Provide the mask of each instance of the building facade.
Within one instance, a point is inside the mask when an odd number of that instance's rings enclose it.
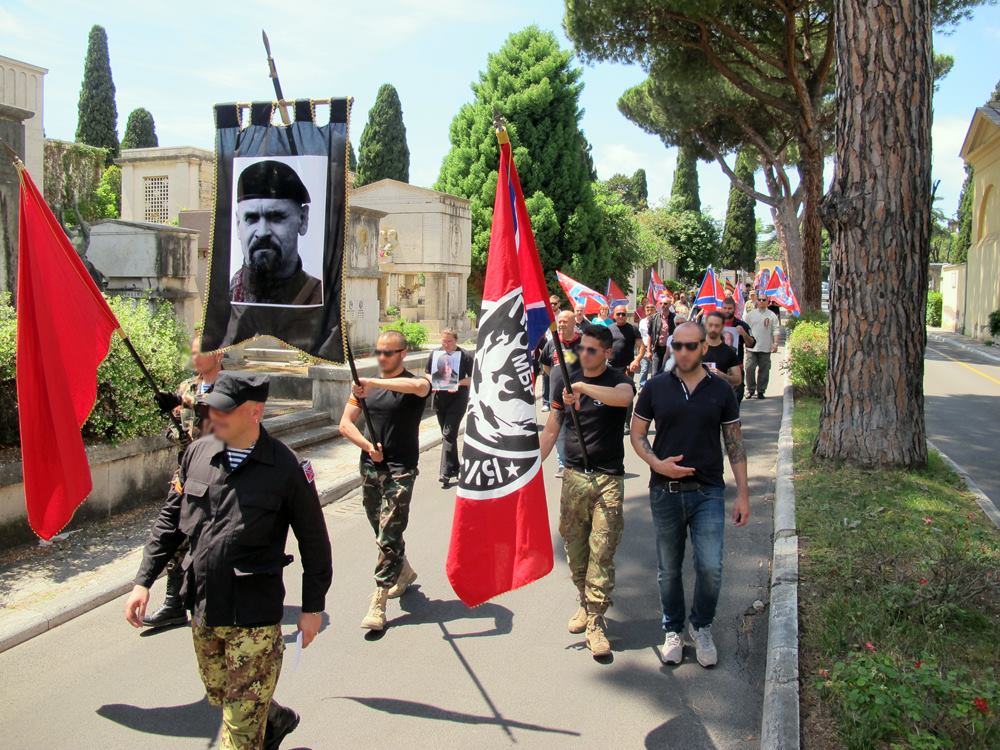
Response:
[[[40,191],[43,191],[44,121],[44,78],[48,71],[41,67],[6,57],[0,55],[0,103],[30,111],[34,114],[24,121],[25,131],[25,164]]]
[[[214,153],[197,147],[183,146],[179,147],[159,147],[123,150],[117,162],[122,167],[122,197],[121,218],[125,221],[170,224],[177,223],[181,210],[212,209],[215,189]]]

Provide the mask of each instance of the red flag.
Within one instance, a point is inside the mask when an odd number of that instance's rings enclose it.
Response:
[[[601,306],[608,305],[608,299],[602,294],[593,289],[588,287],[557,270],[557,280],[572,304],[584,304],[584,315],[598,314]]]
[[[699,306],[702,311],[707,313],[721,307],[724,300],[724,291],[721,284],[718,280],[713,268],[709,266],[701,283],[696,297],[695,304]]]
[[[607,288],[605,296],[608,302],[609,307],[612,309],[620,305],[629,306],[629,297],[621,289],[614,280],[609,277],[607,284]]]
[[[543,577],[553,568],[553,556],[535,415],[526,294],[544,280],[534,243],[524,241],[532,232],[509,145],[502,136],[499,173],[475,358],[463,451],[463,459],[446,568],[447,576],[457,596],[470,607]]]
[[[60,532],[92,489],[92,480],[80,430],[96,402],[96,370],[109,351],[111,334],[119,328],[119,323],[25,169],[19,164],[20,187],[16,375],[23,475],[28,521],[35,533],[47,540]]]

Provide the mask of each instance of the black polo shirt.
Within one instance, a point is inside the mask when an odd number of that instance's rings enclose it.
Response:
[[[577,412],[588,456],[589,467],[593,470],[612,475],[624,475],[624,440],[622,427],[626,418],[627,407],[613,407],[584,395],[579,397],[581,407]],[[614,368],[607,366],[602,374],[595,377],[587,377],[581,373],[577,376],[571,376],[571,382],[582,382],[604,387],[613,388],[623,383],[628,384],[634,391],[635,387],[631,378]],[[563,420],[570,422],[565,434],[565,458],[567,467],[584,470],[583,458],[578,436],[570,417],[566,415]],[[558,411],[564,410],[562,376],[558,371],[554,371],[552,377],[552,390],[551,407]]]
[[[656,431],[652,450],[659,459],[682,455],[681,466],[693,467],[696,473],[690,478],[707,485],[725,487],[720,436],[722,425],[739,422],[739,407],[733,388],[723,378],[713,375],[705,368],[706,375],[690,394],[675,369],[650,379],[639,395],[634,412],[635,416],[647,422],[654,422]],[[650,488],[669,481],[668,477],[651,471]]]

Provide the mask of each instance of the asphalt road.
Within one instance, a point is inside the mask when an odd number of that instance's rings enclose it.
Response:
[[[950,344],[933,341],[928,343],[925,359],[925,409],[928,437],[944,452],[967,471],[987,496],[1000,507],[1000,465],[998,461],[997,446],[1000,433],[1000,363]]]
[[[565,623],[576,607],[557,532],[558,487],[551,458],[545,469],[557,566],[545,579],[472,610],[458,602],[445,579],[444,565],[454,497],[435,482],[438,451],[423,453],[407,539],[409,557],[420,575],[417,585],[389,608],[390,625],[382,638],[369,638],[359,627],[371,591],[375,549],[357,497],[349,498],[325,509],[334,549],[335,579],[328,599],[329,623],[295,668],[294,607],[286,606],[286,655],[276,698],[300,711],[303,721],[282,747],[321,750],[344,747],[471,748],[758,748],[768,615],[751,613],[754,599],[766,600],[776,440],[782,402],[774,386],[771,399],[744,404],[744,423],[750,460],[752,519],[745,529],[727,528],[723,592],[715,628],[721,663],[713,671],[700,668],[689,645],[682,666],[665,667],[654,650],[662,642],[652,532],[644,467],[628,448],[625,534],[617,555],[618,586],[609,619],[614,656],[603,664],[590,657],[581,637],[567,633]],[[114,601],[0,655],[0,721],[5,749],[130,748],[179,750],[212,747],[216,740],[221,715],[204,700],[187,628],[140,635],[122,620],[123,600]],[[289,605],[299,602],[298,563],[286,570]],[[687,596],[692,592],[689,554]]]

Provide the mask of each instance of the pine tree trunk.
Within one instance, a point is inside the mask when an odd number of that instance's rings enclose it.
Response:
[[[930,228],[930,190],[932,59],[930,0],[835,0],[837,90],[836,165],[831,191],[823,205],[823,219],[831,233],[831,323],[828,372],[819,435],[814,449],[817,456],[873,466],[921,466],[927,459],[923,395],[923,358],[926,341],[925,317]]]
[[[803,211],[801,232],[802,252],[802,276],[790,276],[790,281],[803,310],[816,310],[821,308],[821,269],[822,223],[820,217],[820,208],[824,195],[823,175],[824,159],[821,137],[816,127],[799,139],[800,160],[798,167],[800,182],[803,188]]]
[[[790,279],[803,278],[804,272],[803,245],[799,217],[794,202],[789,198],[782,198],[778,206],[774,206],[771,210],[778,244],[781,249],[783,267]],[[793,283],[793,289],[797,285]]]

